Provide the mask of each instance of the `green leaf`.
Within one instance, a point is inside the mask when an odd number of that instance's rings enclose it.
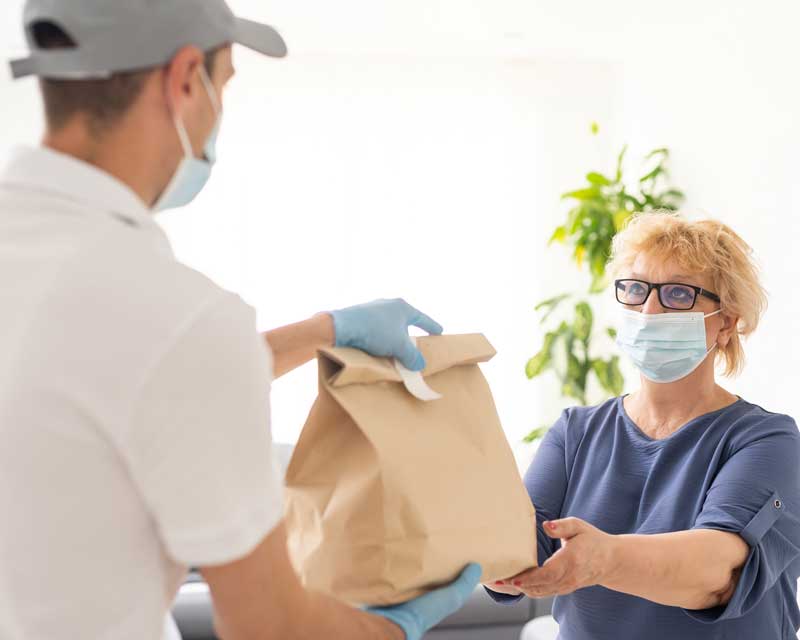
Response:
[[[567,367],[566,375],[567,379],[569,376],[570,358],[574,357],[573,350],[574,350],[575,338],[574,331],[572,325],[565,322],[564,321],[559,329],[559,334],[562,339],[562,345]]]
[[[624,145],[621,151],[618,156],[617,161],[616,174],[616,178],[615,182],[618,183],[621,181],[623,174],[623,164],[626,153],[628,149],[628,145]]]
[[[652,181],[661,174],[665,172],[664,168],[660,164],[640,179],[639,182],[642,183]]]
[[[538,376],[545,371],[550,364],[552,360],[550,352],[544,349],[526,362],[525,372],[528,379],[532,379]]]
[[[616,340],[618,334],[616,329],[612,327],[608,327],[606,330],[607,334],[612,340]]]
[[[625,209],[620,209],[613,214],[613,223],[615,232],[621,231],[624,227],[633,214],[629,211]]]
[[[585,204],[580,204],[570,210],[567,216],[567,220],[565,225],[567,230],[567,236],[573,235],[580,226],[584,215],[585,208]]]
[[[581,361],[571,352],[567,354],[567,374],[568,378],[576,382],[576,386],[578,386],[582,373]]]
[[[591,362],[592,369],[596,376],[601,387],[605,390],[610,392],[610,378],[608,369],[609,367],[608,363],[600,359],[596,359]]]
[[[585,246],[581,243],[577,243],[573,255],[575,262],[580,269],[583,264],[583,260],[585,252]]]
[[[567,236],[567,231],[566,227],[562,225],[556,228],[548,242],[548,246],[554,242],[558,242],[563,244],[566,240]]]
[[[599,173],[595,172],[591,172],[587,174],[586,178],[588,182],[595,186],[608,186],[612,184],[611,180],[605,176]]]
[[[573,324],[573,328],[576,338],[582,342],[587,343],[591,336],[593,321],[593,313],[590,305],[586,301],[581,301],[575,307],[575,320]]]
[[[626,202],[632,205],[632,212],[640,212],[644,210],[645,204],[633,196],[627,193],[622,194],[622,199]]]
[[[615,356],[608,361],[600,359],[593,360],[591,365],[601,387],[606,391],[614,396],[621,395],[624,385],[624,380],[619,367],[619,358]]]
[[[606,265],[608,261],[607,255],[603,252],[598,252],[592,256],[590,266],[592,274],[597,277],[601,277],[605,275],[605,271]]]
[[[598,123],[596,122],[592,122],[591,125],[591,131],[592,135],[597,135],[599,132],[600,128]]]
[[[561,326],[558,330],[549,332],[545,335],[543,345],[539,352],[526,363],[525,371],[528,378],[531,379],[538,376],[546,370],[552,364],[552,352],[554,344],[556,340],[562,332]],[[562,327],[567,326],[563,322]]]
[[[617,396],[621,395],[624,387],[624,379],[619,366],[619,357],[614,355],[609,363],[608,371],[609,370],[610,389],[613,395]]]
[[[581,394],[579,390],[575,387],[574,383],[570,382],[565,382],[562,386],[562,395],[574,398],[580,401],[583,399]]]
[[[668,148],[663,147],[661,148],[657,148],[648,153],[645,157],[646,160],[654,157],[660,154],[664,158],[668,157],[670,153]]]
[[[557,306],[561,302],[566,299],[570,297],[571,294],[564,293],[553,297],[540,302],[535,306],[534,310],[539,311],[546,308],[552,308]]]
[[[533,430],[527,435],[523,438],[523,442],[528,443],[532,443],[539,439],[543,438],[550,429],[550,425],[546,425]]]
[[[600,191],[597,187],[590,187],[588,188],[580,189],[562,194],[561,199],[573,199],[581,201],[585,201],[595,199],[602,195]]]

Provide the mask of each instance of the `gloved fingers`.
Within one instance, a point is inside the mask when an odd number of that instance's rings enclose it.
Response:
[[[462,608],[476,587],[480,579],[482,572],[480,565],[474,563],[467,566],[456,580],[449,585],[430,592],[414,600],[390,607],[368,608],[368,612],[383,616],[397,624],[405,632],[407,640],[420,640],[426,631],[433,627],[448,616]]]
[[[462,596],[465,601],[478,585],[482,574],[482,567],[476,563],[471,563],[464,569],[459,577],[453,585]]]
[[[481,566],[473,563],[467,566],[456,580],[450,584],[428,594],[420,599],[429,598],[439,604],[439,621],[462,608],[478,585],[482,572]]]
[[[421,353],[409,338],[406,338],[403,343],[398,352],[393,355],[410,371],[421,371],[425,368],[426,364],[425,360]]]
[[[415,313],[409,321],[409,326],[414,326],[423,330],[432,335],[441,335],[443,332],[443,327],[429,316],[415,309],[414,308]]]

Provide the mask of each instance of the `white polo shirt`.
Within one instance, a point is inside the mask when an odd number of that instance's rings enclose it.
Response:
[[[135,193],[108,174],[71,157],[43,149],[19,149],[0,173],[0,638],[12,640],[149,640],[161,637],[168,610],[188,566],[223,564],[246,555],[280,521],[282,486],[272,449],[269,416],[271,357],[263,339],[256,332],[254,311],[238,298],[175,260],[167,240]]]

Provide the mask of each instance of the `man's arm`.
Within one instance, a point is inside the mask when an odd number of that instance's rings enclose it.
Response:
[[[470,565],[454,583],[401,605],[373,610],[369,613],[349,607],[329,597],[305,590],[300,583],[291,565],[287,552],[285,527],[282,523],[265,537],[255,550],[242,559],[221,566],[201,568],[201,572],[210,587],[214,609],[216,631],[222,640],[315,640],[322,638],[357,640],[419,640],[426,631],[463,606],[477,584],[481,571],[477,565]]]
[[[320,348],[335,346],[356,348],[376,356],[395,357],[411,370],[418,371],[425,367],[425,360],[409,338],[408,327],[415,326],[435,335],[442,333],[442,327],[429,317],[400,299],[379,300],[366,304],[317,315],[310,319],[268,332],[264,335],[273,355],[274,378],[278,378],[313,359]]]
[[[333,346],[335,339],[333,319],[330,314],[323,313],[306,320],[267,332],[263,335],[273,355],[274,378],[279,378],[313,359],[319,349]]]
[[[402,640],[406,637],[399,627],[382,617],[368,614],[346,606],[330,598],[303,589],[291,565],[287,552],[285,527],[282,523],[266,537],[251,554],[241,559],[222,566],[201,568],[201,573],[210,587],[214,608],[216,630],[222,640],[316,640],[320,638],[344,638],[356,640],[371,640],[375,639]]]

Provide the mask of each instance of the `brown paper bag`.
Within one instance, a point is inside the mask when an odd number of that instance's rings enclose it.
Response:
[[[419,338],[418,345],[426,359],[425,382],[444,397],[426,403],[409,394],[391,360],[375,358],[355,349],[326,349],[319,353],[319,392],[287,470],[287,524],[291,557],[306,586],[355,604],[386,605],[405,601],[454,579],[469,561],[483,565],[483,582],[509,577],[536,564],[536,535],[534,511],[501,428],[490,389],[477,363],[489,361],[496,353],[482,334]]]

